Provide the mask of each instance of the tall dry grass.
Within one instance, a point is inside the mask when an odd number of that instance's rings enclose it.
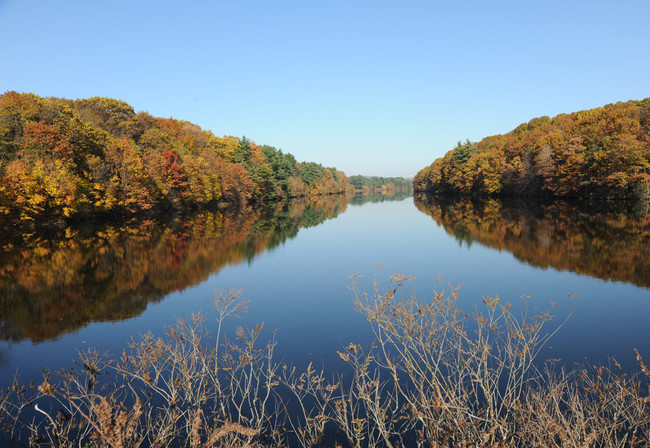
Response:
[[[304,371],[274,361],[275,340],[261,342],[262,326],[246,330],[239,327],[231,340],[222,333],[224,321],[247,311],[239,290],[217,295],[215,301],[218,317],[215,335],[207,330],[206,317],[200,313],[169,328],[162,337],[146,334],[134,339],[118,360],[95,351],[83,352],[72,368],[44,376],[41,384],[22,385],[18,379],[0,396],[0,412],[7,439],[18,445],[80,447],[204,447],[293,446],[308,447],[344,445],[354,447],[622,447],[649,446],[650,425],[649,396],[650,372],[637,352],[639,372],[631,375],[614,362],[610,367],[585,366],[568,371],[537,359],[540,350],[557,329],[549,312],[529,312],[526,307],[509,306],[494,298],[484,300],[483,309],[465,313],[458,305],[458,290],[439,291],[426,301],[407,294],[404,284],[412,279],[402,274],[391,278],[389,288],[365,293],[352,283],[355,309],[367,317],[376,339],[369,348],[352,343],[339,351],[339,357],[349,365],[349,375],[331,379],[310,364]]]
[[[548,328],[553,317],[548,311],[530,312],[526,306],[518,307],[500,303],[498,298],[484,299],[482,310],[466,313],[457,306],[457,290],[436,292],[430,300],[422,301],[413,295],[404,298],[404,283],[413,279],[403,275],[391,278],[391,285],[385,292],[363,293],[353,284],[356,309],[367,317],[375,332],[376,346],[366,353],[353,344],[339,355],[351,365],[356,377],[349,397],[365,430],[363,435],[369,446],[412,446],[565,447],[603,447],[648,446],[650,422],[648,386],[650,375],[637,351],[641,373],[629,376],[615,361],[613,367],[579,367],[569,372],[537,359],[540,350],[562,324]],[[361,439],[348,438],[353,445],[360,445]]]

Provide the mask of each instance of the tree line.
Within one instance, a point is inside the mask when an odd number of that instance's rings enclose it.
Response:
[[[313,162],[297,162],[293,155],[267,145],[259,145],[247,139],[230,136],[219,137],[187,121],[154,117],[146,112],[135,113],[133,107],[120,100],[99,97],[77,100],[45,98],[29,93],[8,92],[0,96],[0,213],[28,221],[47,214],[69,217],[87,214],[141,211],[164,208],[183,209],[218,203],[237,204],[280,200],[285,198],[340,193],[346,191],[348,185],[345,173]]]
[[[365,187],[371,190],[389,189],[393,190],[398,189],[411,189],[413,184],[411,180],[401,177],[390,177],[370,176],[354,175],[347,178],[350,185],[354,186],[355,190],[363,190]]]
[[[551,119],[547,116],[532,119],[506,134],[487,137],[477,143],[470,142],[458,143],[456,147],[417,173],[414,179],[414,190],[441,193],[484,195],[505,195],[650,199],[650,97],[640,101],[619,102],[602,107],[568,114],[561,114]]]

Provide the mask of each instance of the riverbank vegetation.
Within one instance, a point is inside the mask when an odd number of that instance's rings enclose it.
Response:
[[[414,190],[422,192],[483,195],[505,195],[620,198],[650,200],[650,97],[640,101],[630,101],[568,114],[560,114],[553,118],[546,116],[533,119],[506,134],[487,137],[477,143],[466,141],[418,172],[414,179]]]
[[[352,185],[357,192],[366,194],[383,192],[388,193],[399,191],[408,191],[412,189],[414,183],[410,180],[402,177],[389,177],[371,176],[353,175],[348,178],[349,185]]]
[[[230,205],[270,201],[291,197],[310,196],[345,192],[348,186],[345,173],[313,162],[298,163],[292,155],[270,146],[256,144],[248,139],[229,136],[219,137],[187,121],[154,117],[145,112],[136,113],[130,104],[115,99],[96,97],[78,100],[40,97],[36,95],[8,92],[0,97],[0,214],[25,220],[54,215],[66,218],[90,214],[131,213],[159,209],[184,209],[222,203]]]
[[[142,335],[116,360],[91,350],[83,353],[74,368],[53,374],[45,371],[42,380],[30,387],[16,382],[0,396],[0,414],[7,438],[38,445],[118,447],[173,446],[203,447],[222,446],[348,446],[352,447],[447,446],[524,447],[641,447],[650,444],[650,372],[638,352],[636,356],[640,372],[633,374],[613,360],[611,366],[584,366],[567,370],[559,360],[539,360],[539,352],[561,325],[553,324],[551,312],[534,311],[523,304],[505,304],[497,297],[484,299],[482,309],[467,313],[458,307],[458,289],[436,292],[425,301],[410,295],[403,285],[412,279],[404,275],[392,276],[387,289],[364,293],[353,282],[354,308],[367,318],[375,334],[375,344],[365,348],[352,342],[337,353],[349,370],[333,381],[310,363],[304,371],[274,360],[274,340],[263,342],[263,325],[237,330],[232,338],[226,338],[222,331],[224,320],[242,314],[247,307],[238,290],[216,295],[217,320],[216,333],[208,334],[205,316],[197,315],[170,328],[164,336]]]

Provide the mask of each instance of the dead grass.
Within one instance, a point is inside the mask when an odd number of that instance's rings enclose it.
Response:
[[[222,335],[223,320],[247,311],[239,290],[217,295],[218,327],[214,338],[207,331],[204,314],[193,315],[189,321],[179,321],[160,338],[148,333],[134,339],[118,360],[94,351],[82,353],[72,369],[44,375],[41,384],[22,385],[17,377],[0,398],[0,413],[7,438],[19,445],[77,447],[224,447],[285,446],[316,447],[340,443],[353,447],[638,447],[650,445],[650,373],[637,351],[638,374],[628,374],[614,361],[612,366],[582,366],[570,371],[537,361],[540,350],[559,327],[548,312],[529,312],[527,308],[500,303],[498,297],[484,300],[483,309],[467,313],[457,306],[457,289],[435,292],[432,298],[423,301],[405,294],[404,284],[413,279],[398,274],[385,291],[362,292],[352,283],[355,309],[366,316],[375,333],[375,344],[365,348],[353,343],[339,351],[340,358],[350,366],[351,380],[328,379],[311,365],[303,372],[274,361],[275,340],[261,343],[262,325],[248,330],[238,329],[231,341]]]

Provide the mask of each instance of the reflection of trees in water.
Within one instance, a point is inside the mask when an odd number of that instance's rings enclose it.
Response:
[[[409,189],[397,190],[390,190],[383,193],[379,192],[366,194],[358,193],[349,199],[349,205],[361,205],[370,202],[400,201],[413,196],[413,191]]]
[[[25,232],[7,230],[0,242],[0,338],[11,340],[28,339],[42,341],[79,328],[93,321],[106,321],[127,319],[143,312],[149,302],[160,300],[168,294],[197,284],[227,265],[250,261],[264,250],[275,247],[296,236],[300,228],[317,225],[343,212],[347,205],[345,196],[337,195],[317,197],[311,200],[298,200],[283,204],[275,204],[273,209],[257,210],[248,209],[237,212],[207,211],[160,220],[131,220],[125,223],[109,223]]]
[[[639,286],[650,287],[650,216],[645,209],[625,210],[626,204],[608,204],[608,209],[589,207],[562,201],[539,203],[530,200],[472,199],[466,197],[456,198],[417,195],[415,201],[417,208],[424,213],[429,215],[449,233],[461,242],[469,244],[475,241],[486,246],[509,251],[518,259],[534,266],[566,270],[607,280],[628,282]]]

